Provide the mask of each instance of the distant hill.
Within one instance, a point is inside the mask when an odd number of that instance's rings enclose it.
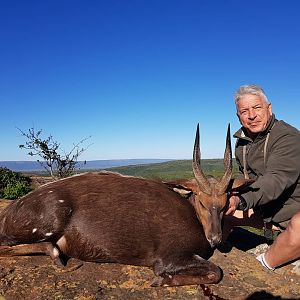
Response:
[[[148,178],[151,178],[165,180],[188,179],[193,178],[192,164],[192,160],[178,160],[156,159],[130,159],[126,160],[102,160],[88,161],[84,166],[82,162],[79,172],[105,170],[116,172],[126,175]],[[38,173],[43,172],[43,176],[47,174],[37,162],[13,161],[0,161],[0,167],[6,167],[14,171],[26,173]],[[203,159],[201,162],[203,172],[207,175],[218,177],[223,175],[224,171],[223,159]],[[235,176],[237,172],[237,166],[235,160],[233,160],[233,176]]]
[[[119,160],[97,160],[87,161],[84,165],[84,162],[80,162],[79,167],[86,170],[97,169],[104,169],[113,167],[133,165],[146,164],[150,164],[163,162],[170,161],[167,159],[121,159]],[[5,167],[11,170],[19,172],[40,171],[44,171],[44,169],[38,162],[34,161],[0,161],[0,167]]]
[[[163,180],[189,179],[194,177],[192,169],[192,160],[171,160],[173,161],[143,165],[145,164],[118,167],[114,167],[107,170],[122,173],[120,174],[126,175],[142,177],[147,178],[155,178]],[[201,159],[201,165],[203,172],[207,175],[218,177],[222,176],[224,173],[224,168],[223,159]],[[238,169],[235,160],[233,160],[233,176],[236,176]]]

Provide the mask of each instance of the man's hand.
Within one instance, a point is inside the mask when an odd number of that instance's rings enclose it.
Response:
[[[237,196],[234,195],[230,197],[228,201],[228,208],[226,212],[225,211],[225,215],[233,215],[237,209],[238,206],[240,202],[240,198]]]

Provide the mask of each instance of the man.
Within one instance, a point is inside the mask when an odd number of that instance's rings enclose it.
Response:
[[[229,206],[225,217],[224,230],[228,232],[234,226],[243,225],[261,228],[271,224],[283,231],[268,250],[257,258],[266,268],[273,269],[300,257],[300,137],[300,131],[283,121],[278,121],[272,111],[272,106],[261,87],[254,85],[246,85],[240,87],[236,93],[235,100],[237,115],[242,126],[240,130],[233,136],[237,138],[235,153],[240,172],[243,177],[256,180],[242,195],[232,195],[229,200]]]

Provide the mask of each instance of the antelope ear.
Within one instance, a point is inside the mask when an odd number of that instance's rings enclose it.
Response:
[[[183,197],[189,196],[192,192],[192,191],[182,188],[178,188],[174,187],[173,190],[173,191],[177,193]]]
[[[194,180],[181,180],[169,182],[164,182],[164,184],[168,186],[168,188],[179,194],[184,197],[187,196],[197,190],[197,185],[198,187],[196,180],[192,179]]]
[[[255,181],[256,180],[248,179],[231,179],[230,184],[229,182],[228,190],[233,191],[238,191],[243,189],[247,187]]]

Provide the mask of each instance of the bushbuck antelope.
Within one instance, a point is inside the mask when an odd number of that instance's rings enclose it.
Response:
[[[13,256],[44,253],[50,255],[56,264],[62,265],[60,254],[86,261],[102,263],[109,262],[152,267],[156,276],[153,286],[170,286],[220,282],[222,276],[219,267],[207,260],[213,253],[212,247],[221,241],[221,219],[227,200],[226,192],[235,186],[231,180],[232,170],[232,158],[230,140],[230,131],[228,127],[224,159],[225,171],[222,179],[208,178],[203,174],[200,164],[199,129],[198,124],[193,155],[193,169],[195,180],[178,183],[166,183],[107,172],[87,173],[56,181],[41,187],[9,205],[0,215],[0,256]],[[185,198],[177,193],[186,193]]]

